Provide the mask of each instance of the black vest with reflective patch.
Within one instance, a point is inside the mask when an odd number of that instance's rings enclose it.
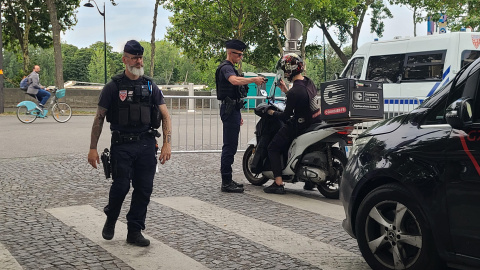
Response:
[[[152,84],[151,80],[143,75],[141,79],[133,81],[129,79],[122,73],[111,78],[116,84],[118,92],[111,105],[111,107],[107,112],[107,121],[113,124],[118,124],[122,126],[128,126],[135,127],[145,125],[151,125],[152,121]]]

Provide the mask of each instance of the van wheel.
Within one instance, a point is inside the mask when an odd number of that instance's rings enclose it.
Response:
[[[402,269],[413,270],[436,269],[445,269],[445,265],[439,258],[425,217],[421,208],[405,188],[397,184],[389,184],[377,188],[369,193],[360,204],[355,226],[358,245],[363,256],[372,269]]]
[[[317,184],[317,188],[321,194],[327,198],[332,199],[339,199],[339,186],[341,178],[345,169],[346,164],[348,160],[343,152],[336,148],[331,148],[332,154],[333,162],[332,162],[334,174],[327,177],[327,179],[324,183]]]
[[[242,163],[243,171],[246,178],[250,183],[256,186],[261,186],[266,183],[269,179],[265,177],[260,173],[261,174],[255,174],[251,172],[250,168],[253,157],[254,156],[255,146],[251,145],[246,149],[246,150],[243,156]]]

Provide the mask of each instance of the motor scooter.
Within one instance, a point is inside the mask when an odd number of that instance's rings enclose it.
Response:
[[[334,199],[339,199],[339,182],[347,162],[347,146],[351,146],[352,140],[349,136],[354,129],[354,122],[348,122],[328,123],[322,122],[310,126],[305,132],[294,139],[288,150],[282,157],[282,163],[283,167],[282,176],[284,182],[304,182],[313,187],[317,187],[320,193],[327,198]],[[265,184],[270,179],[274,179],[271,169],[267,151],[268,144],[282,125],[280,121],[267,114],[267,110],[271,109],[282,112],[285,108],[285,100],[275,99],[275,89],[280,79],[278,74],[268,96],[265,90],[261,90],[262,95],[266,97],[266,102],[259,104],[254,110],[256,115],[260,116],[255,132],[256,136],[248,142],[248,147],[244,154],[242,164],[244,175],[251,184],[258,186]]]

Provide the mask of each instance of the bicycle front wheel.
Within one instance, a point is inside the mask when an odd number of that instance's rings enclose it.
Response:
[[[52,108],[52,115],[54,119],[58,122],[63,123],[67,122],[71,117],[72,115],[72,111],[70,106],[66,103],[55,103]]]
[[[37,117],[38,113],[38,110],[34,109],[35,110],[27,110],[29,109],[25,106],[19,106],[17,110],[17,118],[23,123],[31,123],[35,121]]]

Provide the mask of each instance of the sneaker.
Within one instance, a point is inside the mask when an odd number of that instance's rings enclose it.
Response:
[[[274,181],[273,184],[263,189],[265,193],[282,194],[286,194],[286,192],[284,188],[284,185],[277,185]]]
[[[111,219],[107,217],[107,219],[105,223],[103,228],[102,233],[103,238],[107,240],[111,240],[113,238],[115,229],[116,220]]]
[[[243,188],[244,186],[244,184],[242,183],[238,183],[232,180],[233,183],[238,187]]]
[[[36,106],[37,111],[38,109],[43,115],[43,105],[40,105],[40,104]]]
[[[127,243],[142,247],[145,247],[150,245],[150,240],[145,238],[144,237],[141,233],[140,231],[128,231],[127,236],[127,240],[126,238]]]
[[[244,192],[244,188],[237,185],[232,181],[232,182],[227,185],[222,185],[221,190],[222,192],[235,193],[242,193]]]

